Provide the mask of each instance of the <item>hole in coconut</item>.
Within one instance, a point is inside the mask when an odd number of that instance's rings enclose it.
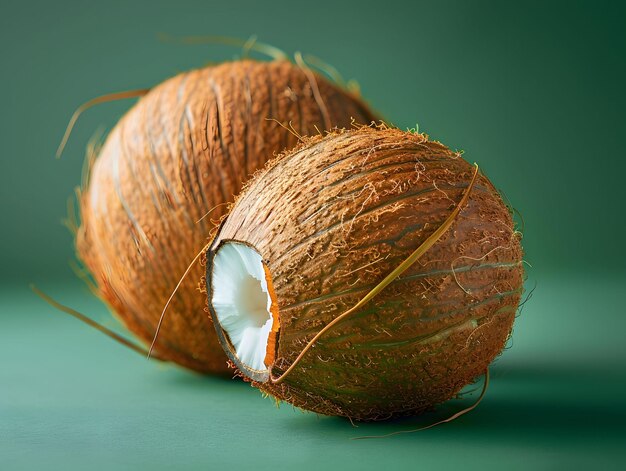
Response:
[[[211,277],[211,306],[222,330],[227,337],[240,369],[247,369],[264,372],[268,370],[274,360],[277,333],[279,325],[277,307],[270,274],[260,255],[254,248],[240,242],[227,242],[220,246],[213,257]]]

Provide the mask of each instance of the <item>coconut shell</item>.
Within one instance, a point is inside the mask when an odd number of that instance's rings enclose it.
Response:
[[[475,169],[458,154],[425,136],[393,129],[365,129],[333,133],[323,138],[312,138],[295,150],[279,157],[253,179],[238,198],[213,243],[207,257],[207,281],[216,250],[227,241],[240,241],[258,250],[272,278],[279,315],[276,355],[270,370],[276,378],[285,371],[317,332],[360,300],[389,273],[395,269],[447,219],[467,189]],[[279,385],[241,369],[243,375],[264,392],[302,408],[323,414],[344,416],[359,420],[377,420],[419,413],[455,396],[461,388],[475,380],[503,349],[511,330],[523,287],[522,248],[509,210],[490,181],[479,173],[466,204],[445,234],[412,266],[363,307],[326,332]],[[209,302],[209,309],[233,363],[237,362]],[[209,301],[212,287],[208,284]]]
[[[76,241],[78,254],[93,275],[101,297],[111,306],[128,329],[144,342],[151,343],[164,305],[188,266],[213,233],[215,225],[246,180],[276,153],[295,145],[298,134],[307,135],[336,126],[349,126],[352,119],[365,124],[376,118],[360,100],[323,79],[286,61],[262,62],[243,60],[182,73],[154,88],[127,113],[109,134],[92,168],[80,202],[82,223]],[[213,326],[204,310],[204,300],[196,283],[204,269],[197,265],[189,274],[171,303],[155,347],[159,357],[201,372],[227,372],[227,361],[218,343]],[[293,133],[275,122],[292,125]]]

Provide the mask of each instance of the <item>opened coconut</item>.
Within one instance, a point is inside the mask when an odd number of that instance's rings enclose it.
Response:
[[[523,286],[522,249],[510,212],[491,182],[457,153],[423,135],[382,127],[339,132],[307,140],[296,149],[275,159],[246,186],[222,224],[207,255],[206,276],[208,307],[223,348],[240,373],[262,391],[309,411],[361,420],[376,420],[419,413],[455,396],[461,389],[483,373],[503,348],[510,334]]]

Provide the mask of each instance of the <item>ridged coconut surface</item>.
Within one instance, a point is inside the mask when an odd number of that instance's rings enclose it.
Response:
[[[298,149],[277,159],[243,191],[223,224],[209,254],[207,277],[210,281],[211,257],[224,241],[237,240],[254,247],[264,259],[273,281],[280,321],[276,359],[271,368],[274,377],[285,371],[312,337],[332,320],[353,306],[424,241],[448,217],[470,183],[474,168],[456,153],[422,135],[392,129],[363,129],[310,139]],[[503,348],[510,333],[523,288],[522,249],[510,213],[489,179],[479,174],[468,200],[447,233],[417,262],[364,307],[326,332],[282,383],[252,381],[261,390],[304,409],[366,421],[415,414],[447,400],[482,373]]]
[[[321,78],[286,61],[260,62],[244,60],[183,73],[154,88],[127,113],[110,133],[93,167],[81,201],[82,224],[77,237],[78,253],[95,278],[101,297],[110,304],[127,327],[142,340],[151,342],[163,306],[190,262],[206,243],[220,217],[248,177],[276,153],[293,146],[297,141],[295,136],[270,119],[291,124],[296,132],[305,135],[336,126],[349,126],[352,119],[363,124],[375,118],[360,101]],[[226,359],[219,345],[212,325],[204,310],[204,300],[196,288],[203,269],[198,265],[189,275],[172,302],[155,348],[159,356],[200,372],[226,372]]]

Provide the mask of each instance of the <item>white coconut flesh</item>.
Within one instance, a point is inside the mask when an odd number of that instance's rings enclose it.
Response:
[[[213,258],[211,277],[211,304],[221,328],[227,335],[240,362],[250,369],[266,372],[269,366],[265,364],[269,336],[273,325],[272,301],[262,258],[258,252],[247,245],[236,242],[227,242],[219,247]]]

